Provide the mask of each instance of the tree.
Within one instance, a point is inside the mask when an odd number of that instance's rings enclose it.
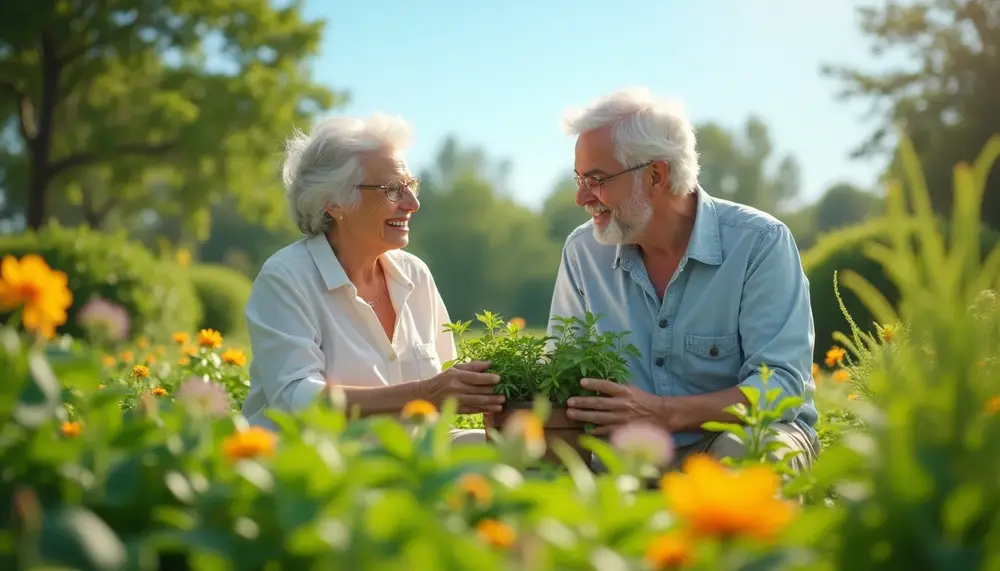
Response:
[[[892,135],[896,125],[904,130],[913,143],[924,169],[933,205],[938,212],[950,213],[952,200],[952,166],[958,162],[974,160],[990,136],[1000,132],[1000,114],[996,111],[1000,85],[1000,4],[994,0],[912,0],[905,2],[887,0],[879,7],[859,8],[862,31],[871,38],[873,56],[901,55],[910,62],[909,67],[869,72],[846,66],[825,65],[822,72],[840,80],[844,86],[840,94],[843,99],[863,98],[872,102],[871,115],[881,119],[872,134],[851,154],[855,157],[875,157],[894,151],[896,144]],[[993,169],[984,194],[983,221],[1000,229],[1000,169]],[[898,174],[897,166],[890,160],[888,173]]]
[[[817,229],[821,234],[840,228],[857,224],[874,215],[881,214],[882,208],[881,201],[878,196],[849,184],[841,183],[831,187],[825,192],[816,205],[815,221]]]
[[[324,23],[304,21],[299,2],[276,8],[266,0],[234,0],[227,2],[173,2],[166,0],[122,0],[9,2],[0,29],[0,120],[18,136],[0,138],[0,158],[4,173],[5,207],[25,210],[29,228],[43,226],[59,203],[76,205],[88,225],[98,226],[115,213],[123,217],[140,209],[153,209],[168,215],[181,215],[202,235],[206,235],[211,203],[225,199],[247,214],[274,221],[282,206],[276,173],[280,143],[290,130],[344,100],[343,96],[311,82],[304,60],[317,52]]]
[[[797,161],[790,155],[781,157],[772,169],[774,150],[767,127],[759,118],[750,117],[744,125],[742,134],[731,131],[713,122],[704,123],[696,127],[701,169],[699,181],[709,194],[773,212],[780,210],[786,203],[798,195],[800,187],[800,170]]]
[[[559,244],[563,244],[570,233],[576,228],[587,221],[590,217],[585,210],[576,204],[577,184],[574,178],[570,177],[557,183],[555,187],[543,203],[542,212],[543,222],[546,226],[549,238]]]

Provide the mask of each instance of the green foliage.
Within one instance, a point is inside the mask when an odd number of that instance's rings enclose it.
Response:
[[[530,401],[537,390],[540,380],[545,374],[545,346],[547,338],[524,334],[515,323],[505,323],[502,317],[489,311],[484,311],[475,316],[485,329],[480,336],[466,337],[471,321],[458,322],[446,324],[445,328],[458,336],[458,362],[477,361],[490,361],[490,371],[499,375],[501,379],[495,390],[496,394],[500,394],[512,401]],[[451,366],[455,362],[448,362],[445,367]]]
[[[28,253],[35,253],[43,257],[52,268],[66,273],[74,299],[68,314],[69,322],[59,331],[75,336],[83,336],[84,331],[75,321],[76,314],[87,301],[95,296],[113,301],[127,309],[131,322],[130,332],[134,337],[140,335],[161,338],[175,331],[190,331],[201,321],[202,309],[188,275],[171,262],[155,259],[149,251],[141,245],[130,241],[123,235],[103,234],[83,228],[71,229],[53,225],[38,232],[0,238],[0,255],[22,256]]]
[[[293,125],[306,126],[313,118],[343,101],[344,97],[314,82],[303,62],[318,52],[325,22],[306,20],[300,3],[241,0],[229,2],[169,2],[161,0],[117,0],[89,10],[54,2],[20,3],[5,13],[0,29],[0,83],[8,86],[0,103],[0,118],[20,135],[0,147],[0,156],[15,178],[5,181],[9,208],[27,212],[30,227],[45,223],[55,213],[69,223],[130,225],[137,212],[146,211],[182,218],[191,236],[206,236],[212,204],[223,200],[243,214],[274,223],[285,209],[274,167],[275,142],[283,140]],[[43,97],[49,91],[58,92],[58,97]]]
[[[606,331],[600,334],[597,328],[600,316],[587,312],[583,318],[555,316],[553,320],[554,346],[549,355],[547,373],[543,379],[538,391],[549,396],[553,402],[563,404],[571,397],[595,394],[580,387],[580,379],[593,378],[609,380],[626,385],[632,376],[625,356],[640,356],[639,349],[623,340],[631,333],[627,331]]]
[[[809,279],[811,304],[813,311],[816,337],[815,350],[815,362],[822,362],[824,353],[836,342],[835,333],[847,328],[844,311],[851,315],[862,330],[870,334],[874,327],[875,317],[861,300],[853,295],[844,296],[839,300],[834,288],[834,274],[839,271],[848,270],[862,276],[884,295],[892,306],[897,306],[900,299],[898,288],[881,263],[865,255],[865,250],[875,243],[886,245],[897,232],[905,232],[916,248],[921,246],[915,240],[915,233],[918,229],[913,221],[878,218],[860,225],[850,227],[828,234],[803,255],[803,266]],[[983,257],[1000,242],[1000,233],[987,230],[980,237],[977,253]],[[943,232],[947,232],[951,223],[935,218],[933,224]],[[843,303],[844,312],[840,307]]]
[[[204,311],[198,328],[212,328],[227,336],[239,336],[244,334],[246,330],[244,311],[252,289],[252,281],[242,273],[224,266],[211,264],[200,264],[190,267],[189,272],[193,284]]]
[[[630,375],[625,355],[638,355],[638,349],[623,340],[630,332],[597,332],[599,317],[588,312],[583,318],[558,316],[554,319],[558,324],[553,327],[554,336],[524,335],[516,323],[507,323],[496,313],[485,311],[477,315],[477,320],[486,328],[482,335],[471,338],[466,337],[471,321],[461,321],[445,325],[445,329],[458,335],[458,359],[454,362],[491,361],[490,371],[502,377],[495,391],[513,402],[531,402],[536,395],[544,395],[551,402],[563,407],[571,396],[594,393],[580,388],[580,380],[588,377],[610,380],[624,384],[628,382]],[[550,341],[554,343],[550,350],[546,347]]]

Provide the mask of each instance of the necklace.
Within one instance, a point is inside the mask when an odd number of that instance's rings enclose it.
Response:
[[[378,293],[374,300],[370,301],[370,302],[366,300],[362,299],[369,307],[374,308],[375,304],[379,301],[382,292],[382,288],[380,288]]]

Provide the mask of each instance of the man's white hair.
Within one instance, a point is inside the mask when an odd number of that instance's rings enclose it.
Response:
[[[350,209],[356,207],[360,199],[360,192],[356,187],[365,177],[361,157],[363,153],[383,149],[395,152],[406,148],[410,142],[410,129],[407,123],[399,117],[376,114],[369,118],[339,117],[329,118],[318,123],[308,135],[296,129],[286,144],[286,151],[282,169],[282,177],[291,214],[297,226],[304,234],[314,235],[328,232],[334,223],[326,211],[335,206]]]
[[[695,191],[700,169],[694,129],[680,101],[659,99],[646,88],[634,87],[616,91],[600,98],[583,108],[572,108],[564,115],[564,127],[568,134],[578,135],[610,125],[615,148],[615,157],[626,169],[653,160],[664,160],[670,167],[670,189],[674,195],[683,195]]]

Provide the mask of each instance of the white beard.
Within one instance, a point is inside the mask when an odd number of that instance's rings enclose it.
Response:
[[[603,229],[594,224],[594,238],[600,243],[608,245],[631,243],[645,230],[652,216],[652,206],[644,195],[641,186],[641,180],[635,180],[632,187],[628,200],[618,208],[610,213],[610,220]],[[601,204],[587,207],[592,216],[609,210],[605,205]]]

